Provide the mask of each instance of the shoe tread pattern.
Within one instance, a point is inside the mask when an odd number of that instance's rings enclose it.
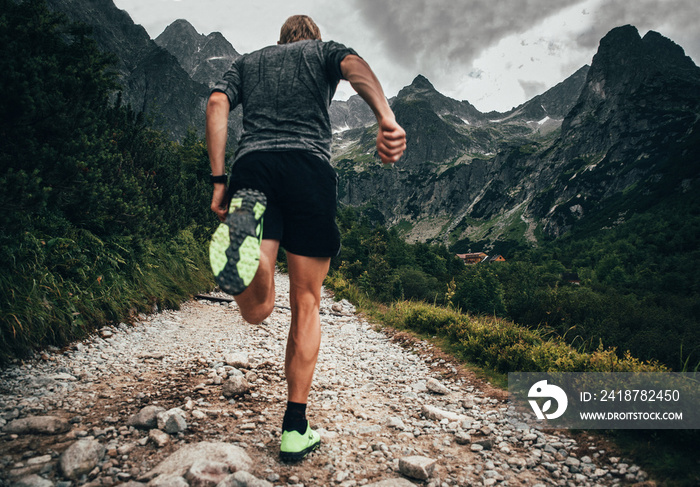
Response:
[[[221,254],[225,255],[225,265],[214,278],[222,290],[232,295],[237,295],[244,291],[253,279],[259,264],[262,224],[261,220],[266,206],[266,200],[265,195],[257,191],[244,189],[237,192],[232,199],[230,207],[230,212],[226,220],[222,225],[228,227],[228,240],[218,229],[213,238],[210,249],[212,256],[212,262],[216,261],[221,262],[224,258]]]

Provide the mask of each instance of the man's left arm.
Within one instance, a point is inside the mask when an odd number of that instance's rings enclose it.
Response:
[[[395,116],[387,101],[379,81],[367,63],[360,57],[352,53],[343,58],[340,64],[340,68],[344,79],[348,80],[355,90],[371,108],[378,122],[378,132],[376,144],[379,156],[384,164],[395,163],[403,154],[406,148],[406,132],[396,121]]]

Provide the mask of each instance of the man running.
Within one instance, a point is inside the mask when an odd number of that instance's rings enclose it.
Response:
[[[260,323],[272,313],[275,301],[274,270],[280,244],[286,251],[290,284],[291,323],[285,358],[285,373],[288,386],[288,402],[283,421],[280,454],[282,461],[299,461],[320,445],[319,435],[311,429],[306,418],[306,406],[320,347],[321,333],[319,310],[322,284],[329,269],[330,259],[340,251],[340,235],[335,220],[337,200],[337,175],[330,164],[331,130],[328,109],[340,79],[346,79],[373,110],[378,122],[377,151],[382,163],[395,163],[406,148],[405,132],[396,121],[379,82],[367,64],[355,51],[335,42],[323,42],[318,27],[308,16],[298,15],[289,18],[282,27],[278,44],[247,54],[236,60],[212,92],[207,105],[206,137],[214,187],[211,208],[222,222],[212,238],[210,257],[216,280],[222,289],[233,294],[244,319],[251,323]],[[243,108],[243,129],[230,178],[225,175],[225,155],[228,115],[240,103]]]

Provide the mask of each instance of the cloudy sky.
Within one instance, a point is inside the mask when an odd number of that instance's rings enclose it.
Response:
[[[636,26],[642,36],[649,30],[655,30],[682,46],[696,64],[700,64],[700,0],[297,0],[147,0],[113,0],[117,6],[125,11],[155,39],[172,21],[182,18],[187,20],[201,33],[221,32],[239,53],[246,53],[276,42],[279,36],[279,28],[288,16],[299,13],[310,15],[320,27],[324,40],[335,40],[354,48],[372,67],[383,84],[387,96],[393,96],[419,74],[426,76],[440,92],[455,99],[469,101],[482,111],[507,111],[560,82],[585,64],[590,64],[600,39],[613,27],[628,24]],[[341,99],[354,93],[348,84],[342,84],[338,92]]]

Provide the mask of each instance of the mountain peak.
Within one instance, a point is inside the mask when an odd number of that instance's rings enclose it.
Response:
[[[626,25],[613,29],[601,39],[598,51],[593,58],[582,100],[596,104],[616,98],[618,103],[612,104],[624,108],[632,95],[638,98],[643,95],[645,97],[657,87],[656,95],[662,92],[660,86],[670,81],[669,74],[685,79],[689,86],[697,87],[697,81],[700,70],[684,52],[682,48],[669,39],[654,31],[649,31],[642,39],[634,25]]]
[[[598,51],[594,57],[584,86],[576,106],[568,113],[562,125],[562,136],[579,140],[579,148],[603,154],[609,147],[589,141],[620,139],[630,133],[642,133],[652,113],[654,121],[663,120],[667,127],[663,130],[682,130],[677,128],[669,129],[676,121],[687,131],[687,122],[679,122],[678,113],[696,112],[700,104],[700,70],[684,52],[682,48],[669,39],[651,30],[642,39],[635,27],[627,25],[613,29],[601,39]],[[586,123],[592,117],[597,120],[597,124]]]
[[[170,24],[155,40],[156,44],[170,52],[175,57],[186,72],[196,81],[211,87],[231,65],[232,61],[240,56],[229,42],[218,31],[208,35],[200,34],[187,20],[179,19]]]
[[[420,74],[415,77],[410,86],[416,89],[425,90],[435,90],[434,86],[430,82],[427,78]]]
[[[183,19],[177,19],[169,25],[165,29],[161,36],[167,36],[186,35],[190,37],[199,37],[200,35],[194,27],[187,20]]]
[[[601,39],[598,51],[594,57],[592,65],[592,72],[604,71],[607,76],[625,72],[633,76],[638,76],[653,72],[664,72],[670,69],[679,68],[692,70],[696,67],[692,60],[686,56],[683,49],[671,40],[654,31],[650,31],[642,38],[636,28],[630,24],[613,29]]]
[[[427,78],[420,74],[415,77],[411,84],[401,89],[397,95],[398,98],[409,96],[413,96],[421,94],[431,93],[435,94],[438,93],[437,91]]]
[[[600,43],[601,47],[607,44],[621,43],[625,41],[634,41],[638,42],[641,38],[637,28],[632,25],[629,24],[617,27],[612,29],[601,39]]]
[[[644,45],[648,54],[658,59],[665,70],[673,66],[686,70],[697,70],[697,67],[691,58],[685,55],[683,48],[679,45],[655,31],[650,31],[641,39]]]

